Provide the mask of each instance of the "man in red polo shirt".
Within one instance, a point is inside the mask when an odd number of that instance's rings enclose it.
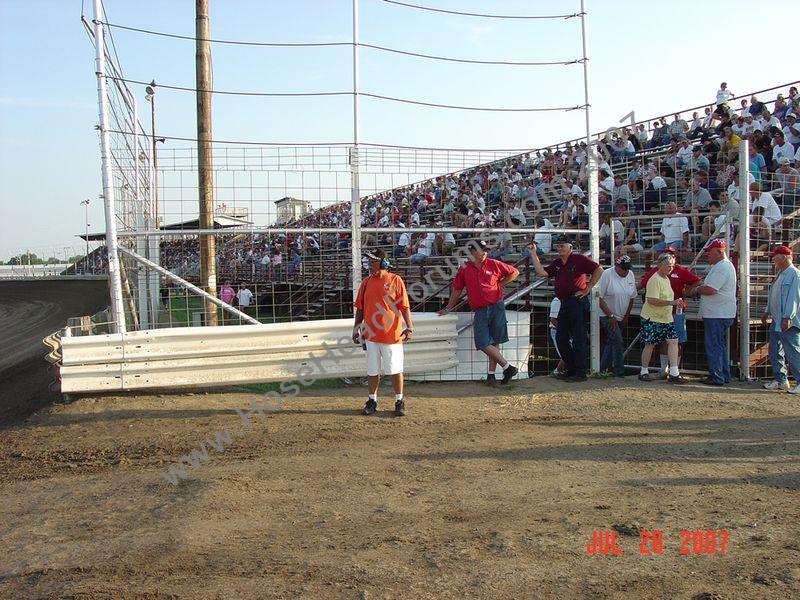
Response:
[[[557,378],[571,382],[586,381],[586,374],[588,369],[587,360],[586,326],[589,320],[589,301],[587,297],[602,275],[603,269],[600,265],[581,253],[572,252],[572,242],[566,235],[559,235],[556,241],[557,258],[550,263],[547,267],[543,267],[536,252],[536,244],[532,243],[529,248],[533,250],[530,254],[536,274],[542,277],[554,277],[555,294],[561,301],[556,330],[556,341],[559,352],[566,365],[566,372]]]
[[[362,281],[354,304],[356,311],[352,339],[357,344],[363,340],[365,346],[369,392],[368,400],[361,413],[367,415],[375,414],[377,407],[377,393],[380,381],[380,372],[391,377],[395,395],[395,416],[405,416],[403,393],[403,376],[404,362],[403,343],[411,339],[413,329],[406,287],[402,278],[398,275],[388,272],[389,262],[383,250],[375,249],[364,254],[368,260],[369,275]]]
[[[701,279],[691,271],[676,262],[672,271],[669,276],[669,280],[676,299],[683,299],[685,289],[699,283]],[[678,338],[680,354],[682,350],[682,346],[688,339],[686,326],[685,303],[684,301],[680,305],[673,307],[673,322]],[[666,377],[666,373],[669,367],[665,343],[659,346],[661,370],[661,376]],[[638,289],[645,289],[649,280],[658,269],[654,267],[644,275],[638,285]],[[666,246],[662,252],[672,254],[677,260],[676,249],[672,246]]]
[[[495,371],[498,364],[503,370],[502,384],[506,384],[518,373],[518,369],[506,361],[498,346],[508,341],[507,323],[503,298],[503,287],[518,277],[519,271],[512,266],[487,256],[489,246],[482,239],[467,243],[470,260],[460,267],[453,281],[451,294],[447,306],[438,312],[440,316],[448,313],[457,305],[462,292],[466,287],[467,297],[474,314],[473,323],[474,346],[488,356],[488,364],[487,385],[492,386],[496,385]]]

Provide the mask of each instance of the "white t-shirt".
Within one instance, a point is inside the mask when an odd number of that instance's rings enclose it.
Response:
[[[666,182],[660,175],[656,175],[651,181],[653,189],[659,189],[668,187],[667,186]]]
[[[736,277],[735,268],[727,258],[718,262],[712,266],[705,277],[704,284],[717,290],[717,294],[700,296],[699,318],[734,318],[736,314]]]
[[[430,256],[435,237],[435,233],[427,233],[419,242],[417,252],[425,255]]]
[[[253,296],[252,292],[248,289],[244,288],[237,293],[237,297],[240,307],[249,307]]]
[[[772,160],[777,161],[781,157],[787,158],[787,160],[792,161],[794,157],[795,152],[794,148],[791,143],[785,142],[783,146],[775,145],[772,150],[773,151]]]
[[[599,281],[599,297],[604,299],[609,308],[620,322],[626,313],[630,300],[636,297],[637,293],[634,273],[630,270],[624,278],[618,275],[615,268],[608,268],[603,271]]]
[[[549,318],[556,318],[557,320],[560,310],[561,306],[561,302],[558,297],[554,297],[550,303],[550,307]],[[555,327],[550,321],[548,326],[552,329],[555,329]]]
[[[619,244],[623,241],[624,231],[624,225],[618,220],[612,220],[612,225],[610,226],[604,223],[600,225],[599,232],[599,238],[605,238],[610,237],[612,226],[615,237],[615,243]]]
[[[546,233],[538,233],[534,235],[534,240],[538,247],[542,249],[543,252],[548,253],[551,251],[552,238],[552,234]],[[553,227],[552,223],[548,219],[544,219],[544,225],[539,229],[552,229]]]
[[[727,89],[720,88],[716,95],[716,104],[719,105],[725,103],[729,99],[734,97],[734,94]]]
[[[673,242],[683,240],[683,234],[689,232],[689,225],[688,218],[683,216],[677,216],[681,214],[676,212],[676,216],[670,217],[665,217],[662,222],[661,231],[664,236],[666,242]]]
[[[758,200],[752,203],[752,209],[758,207],[762,207],[764,210],[763,218],[769,225],[773,225],[782,220],[782,214],[779,207],[771,194],[767,192],[762,192]]]
[[[409,246],[410,240],[410,234],[406,232],[405,232],[400,235],[400,236],[398,240],[398,246],[405,247]]]

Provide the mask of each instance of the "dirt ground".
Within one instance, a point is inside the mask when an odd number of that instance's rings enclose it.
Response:
[[[5,598],[564,598],[800,598],[800,397],[759,391],[756,384],[709,390],[697,385],[640,384],[632,378],[571,385],[537,377],[491,393],[479,384],[412,384],[407,391],[408,417],[391,418],[388,387],[374,417],[356,414],[365,397],[364,387],[305,391],[277,413],[251,416],[252,430],[244,429],[234,407],[246,409],[253,391],[78,398],[74,403],[46,408],[0,430],[0,597]],[[226,426],[235,434],[225,451],[210,450],[208,461],[186,469],[187,478],[174,486],[162,475],[174,461]],[[728,531],[725,553],[680,555],[681,530]],[[588,555],[585,546],[594,530],[615,530],[621,555]],[[663,554],[641,555],[639,530],[663,530]]]

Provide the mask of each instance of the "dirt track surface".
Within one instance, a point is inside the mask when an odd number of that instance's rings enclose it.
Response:
[[[660,383],[592,381],[572,386],[538,377],[488,395],[480,385],[417,384],[407,390],[408,417],[389,417],[389,391],[383,392],[376,417],[359,417],[363,387],[309,392],[289,401],[282,412],[252,417],[253,430],[244,430],[233,407],[247,408],[251,392],[82,398],[70,405],[53,406],[0,433],[0,522],[4,551],[0,556],[0,598],[456,598],[800,598],[800,398],[759,391],[755,385],[708,390],[697,384],[679,388]],[[225,452],[210,451],[208,463],[187,470],[187,478],[175,487],[161,476],[173,461],[225,426],[237,434]],[[728,530],[729,538],[725,554],[680,555],[680,531]],[[593,530],[617,528],[621,556],[589,556],[584,548]],[[664,530],[664,554],[641,556],[639,529]]]
[[[44,337],[64,327],[68,318],[94,314],[108,305],[108,289],[106,280],[44,280],[0,281],[0,388],[0,423],[12,416],[24,414],[54,400],[59,396],[48,391],[47,384],[55,378],[43,358],[50,350],[41,342]]]

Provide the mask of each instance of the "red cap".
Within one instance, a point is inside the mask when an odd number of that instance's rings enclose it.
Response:
[[[792,250],[786,246],[782,245],[777,247],[771,252],[770,256],[773,257],[777,255],[783,255],[792,256]]]
[[[727,244],[724,240],[720,239],[714,239],[709,245],[708,243],[707,249],[716,248],[721,249],[719,250],[724,250],[727,248]]]
[[[666,252],[674,254],[677,252],[676,248],[673,246],[667,246],[662,250],[665,252]]]

